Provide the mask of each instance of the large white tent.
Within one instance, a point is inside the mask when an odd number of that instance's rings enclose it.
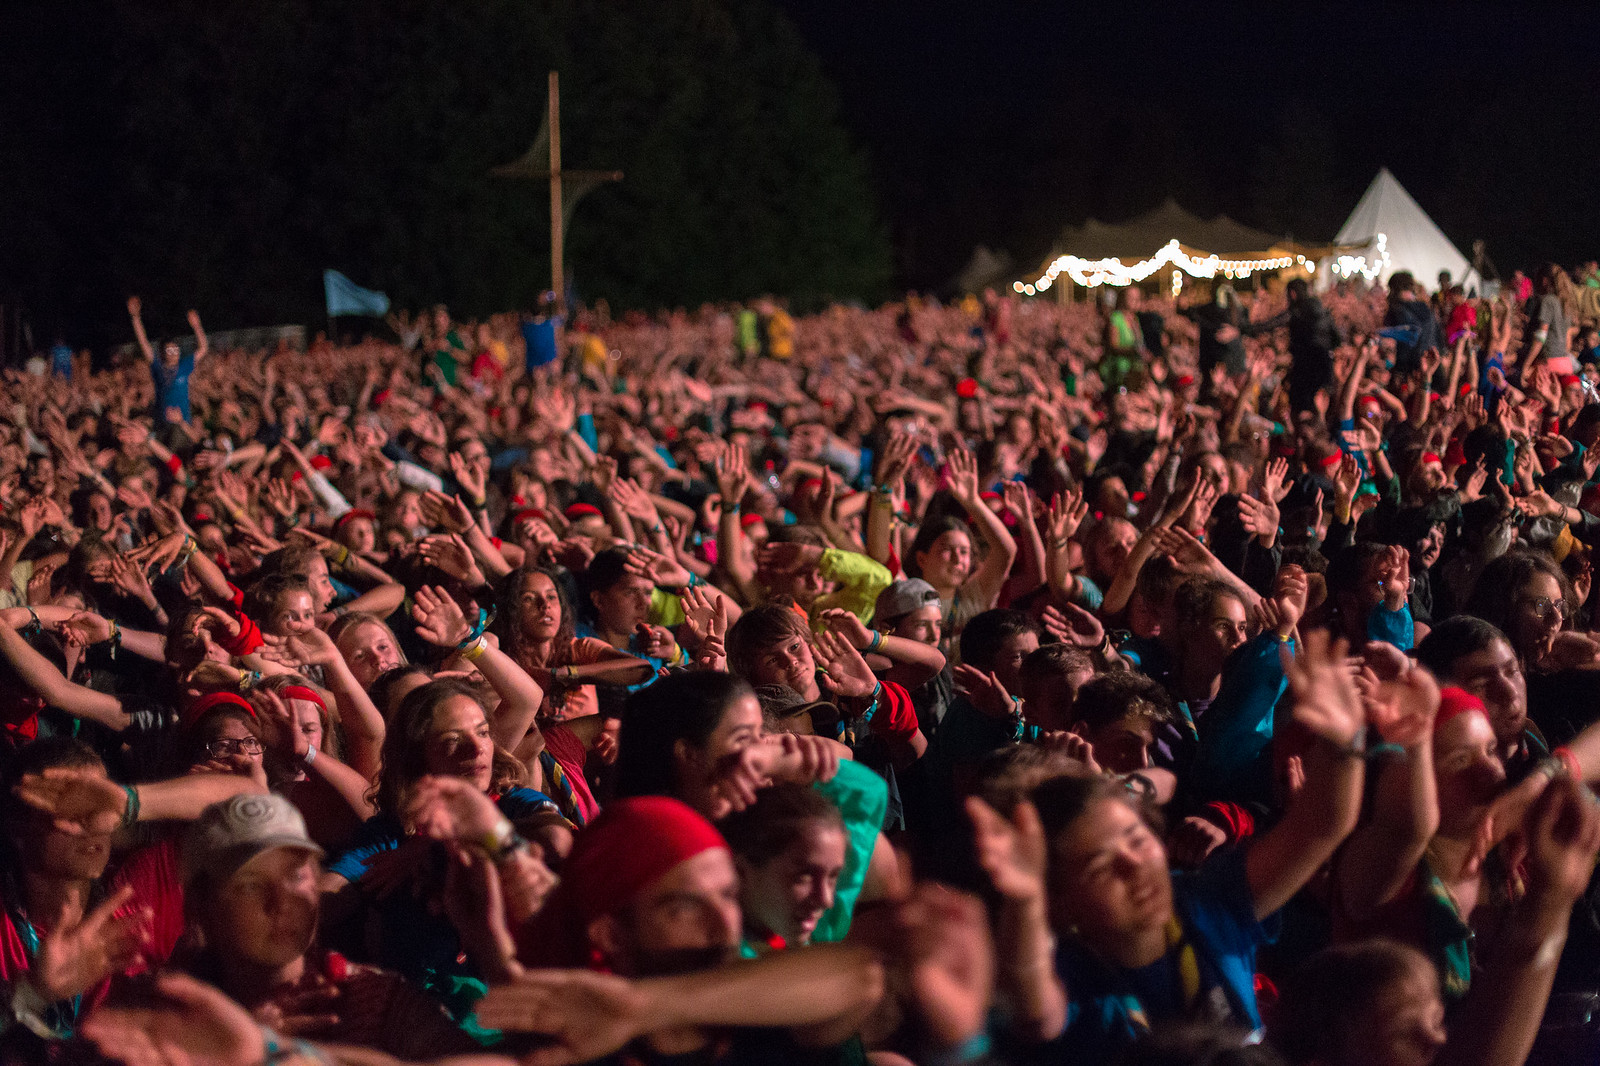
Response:
[[[1347,277],[1359,272],[1370,280],[1384,281],[1395,271],[1410,271],[1425,290],[1436,288],[1439,272],[1448,270],[1456,284],[1481,287],[1481,281],[1470,264],[1386,167],[1380,170],[1334,240],[1336,245],[1363,249],[1358,253],[1324,261],[1331,275]]]

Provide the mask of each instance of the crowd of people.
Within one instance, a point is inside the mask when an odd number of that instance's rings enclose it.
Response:
[[[1591,265],[1516,278],[1492,297],[1395,273],[1385,286],[1203,283],[1175,301],[1131,288],[1078,304],[995,295],[791,315],[777,300],[665,313],[455,321],[444,308],[391,320],[383,338],[264,352],[211,350],[197,312],[182,339],[151,341],[139,300],[128,301],[134,346],[107,369],[69,357],[3,375],[0,429],[0,1061],[147,1065],[419,1062],[564,1064],[1103,1063],[1498,1066],[1592,1060],[1600,1041],[1600,902],[1590,890],[1600,838],[1600,630],[1590,598],[1600,521],[1600,276]]]

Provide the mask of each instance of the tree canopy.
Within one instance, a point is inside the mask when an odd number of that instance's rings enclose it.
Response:
[[[835,93],[790,23],[765,0],[658,0],[646,5],[558,0],[276,0],[269,4],[213,4],[193,0],[25,0],[0,18],[5,137],[0,139],[0,261],[5,290],[31,308],[39,329],[119,328],[123,295],[145,293],[154,319],[177,322],[183,306],[200,306],[218,327],[318,318],[321,268],[330,265],[408,307],[442,300],[466,315],[531,305],[548,283],[548,197],[544,183],[491,178],[489,169],[519,157],[535,137],[544,110],[548,69],[562,73],[563,161],[569,169],[622,169],[626,180],[593,191],[578,208],[567,242],[568,271],[582,296],[647,307],[780,292],[799,302],[883,295],[892,269],[889,241],[873,200],[865,160],[838,123]]]

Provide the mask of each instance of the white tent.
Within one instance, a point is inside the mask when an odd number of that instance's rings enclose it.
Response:
[[[1440,271],[1449,271],[1454,283],[1481,287],[1481,282],[1472,266],[1386,168],[1380,170],[1334,240],[1335,245],[1364,248],[1364,255],[1343,257],[1325,264],[1334,275],[1349,276],[1358,271],[1370,280],[1385,281],[1390,274],[1404,269],[1413,273],[1423,290],[1435,289]]]

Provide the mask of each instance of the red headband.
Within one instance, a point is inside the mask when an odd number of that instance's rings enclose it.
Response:
[[[585,503],[574,503],[565,509],[564,515],[568,521],[576,521],[582,518],[591,517],[603,517],[601,510],[595,506]]]
[[[191,702],[180,714],[180,728],[186,730],[192,728],[212,710],[224,706],[240,708],[249,714],[252,719],[256,719],[256,713],[251,704],[237,694],[226,691],[216,691],[201,696]]]
[[[741,515],[740,521],[741,527],[746,529],[759,522],[763,522],[764,518],[759,514],[747,513]]]
[[[524,508],[512,514],[511,523],[512,529],[528,520],[546,521],[543,511],[536,508]]]
[[[1421,457],[1422,463],[1440,463],[1442,466],[1442,460],[1438,454],[1430,452],[1424,452]]]
[[[376,522],[376,514],[371,510],[359,508],[355,508],[340,516],[334,523],[335,529],[341,529],[350,522],[360,519],[365,519]]]
[[[956,384],[956,392],[959,398],[972,398],[976,396],[978,391],[978,384],[976,380],[970,377],[963,379]]]
[[[297,699],[314,703],[321,709],[324,715],[328,715],[328,709],[322,697],[314,690],[302,685],[285,685],[279,690],[279,695],[286,699]]]
[[[1326,469],[1337,466],[1343,461],[1343,453],[1336,451],[1319,461],[1321,466]]]

